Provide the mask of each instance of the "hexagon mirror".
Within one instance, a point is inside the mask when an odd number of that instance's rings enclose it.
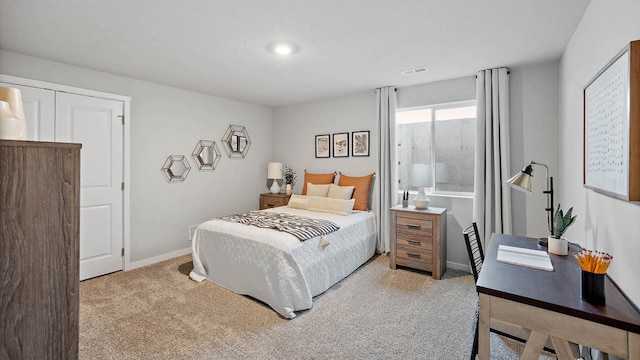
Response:
[[[167,158],[162,168],[162,172],[168,182],[171,183],[183,182],[186,178],[191,168],[185,156],[181,155],[172,155]]]
[[[204,140],[200,140],[196,146],[192,154],[195,163],[199,170],[215,170],[216,167],[221,158],[221,154],[216,143],[213,141]]]
[[[230,125],[223,138],[222,139],[223,144],[227,153],[230,158],[244,158],[251,144],[251,142],[247,131],[244,126]]]

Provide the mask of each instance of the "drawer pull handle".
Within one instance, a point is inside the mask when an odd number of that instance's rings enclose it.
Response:
[[[405,225],[410,229],[415,229],[420,230],[421,228],[421,226],[419,225],[409,224]]]
[[[408,243],[414,245],[420,245],[420,241],[412,240],[407,240]]]
[[[419,259],[422,257],[418,254],[407,253],[408,257],[413,258]]]

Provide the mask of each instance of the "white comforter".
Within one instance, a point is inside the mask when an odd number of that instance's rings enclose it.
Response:
[[[323,244],[328,240],[328,245],[322,246],[320,236],[301,242],[292,235],[283,232],[219,220],[207,221],[199,226],[193,239],[192,250],[194,269],[189,275],[195,282],[207,279],[236,293],[249,295],[264,302],[286,318],[295,318],[295,311],[312,308],[312,297],[320,294],[355,270],[373,256],[377,241],[375,215],[371,212],[354,211],[351,215],[344,216],[283,207],[266,210],[334,221],[341,229],[324,237]]]

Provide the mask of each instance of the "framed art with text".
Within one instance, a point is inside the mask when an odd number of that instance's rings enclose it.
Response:
[[[640,41],[632,41],[621,51],[601,70],[589,81],[583,90],[584,121],[583,156],[583,183],[585,187],[612,197],[628,201],[640,201]]]
[[[333,136],[333,158],[342,157],[349,157],[349,133],[334,133]]]
[[[370,155],[369,146],[370,148],[370,136],[369,138],[370,132],[368,131],[357,131],[352,133],[352,153],[351,151],[353,157],[366,157]]]
[[[330,135],[326,134],[322,135],[315,135],[315,158],[330,158]]]

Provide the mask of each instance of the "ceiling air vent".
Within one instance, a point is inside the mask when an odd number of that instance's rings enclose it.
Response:
[[[401,74],[404,75],[412,75],[421,73],[425,72],[429,70],[427,67],[420,67],[412,69],[402,71]]]

